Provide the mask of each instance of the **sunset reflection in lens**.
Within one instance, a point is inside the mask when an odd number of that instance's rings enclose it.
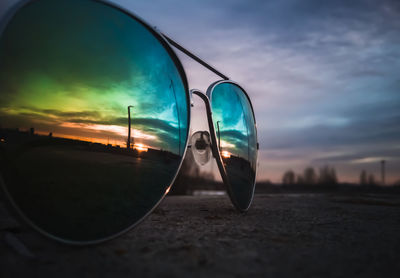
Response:
[[[246,210],[249,206],[252,199],[254,190],[257,159],[257,141],[254,114],[250,103],[244,91],[238,85],[228,82],[223,82],[213,86],[211,93],[211,103],[217,139],[220,143],[219,148],[222,160],[224,164],[231,187],[230,190],[232,201],[240,210]]]
[[[19,209],[38,228],[55,237],[69,241],[97,241],[114,235],[133,225],[153,208],[163,196],[174,177],[184,153],[188,130],[188,106],[186,81],[177,63],[162,45],[161,40],[139,21],[117,9],[95,1],[62,1],[42,0],[29,3],[19,10],[6,27],[0,39],[0,129],[1,147],[7,162],[1,171],[8,192]]]

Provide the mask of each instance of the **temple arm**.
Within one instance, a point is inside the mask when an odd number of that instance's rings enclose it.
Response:
[[[180,45],[164,34],[161,35],[173,46],[185,54],[199,63],[211,71],[219,76],[225,80],[229,80],[229,78],[201,59],[193,54],[189,51]]]

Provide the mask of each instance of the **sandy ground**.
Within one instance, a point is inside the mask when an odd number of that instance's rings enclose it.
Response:
[[[69,247],[46,239],[29,229],[19,226],[0,205],[0,278],[15,277],[399,277],[400,265],[400,196],[378,195],[367,195],[347,196],[316,194],[271,194],[267,195],[257,195],[251,208],[246,214],[240,214],[233,209],[227,196],[212,197],[172,196],[166,198],[156,211],[136,228],[119,238],[99,245],[87,247]]]

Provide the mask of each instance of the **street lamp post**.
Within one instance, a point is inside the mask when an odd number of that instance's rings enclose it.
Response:
[[[180,119],[180,114],[179,110],[178,103],[174,87],[173,81],[170,77],[170,86],[169,86],[172,90],[174,95],[176,106],[178,122],[178,134],[179,132],[178,151],[178,152],[180,156],[181,142],[181,136]]]
[[[127,149],[130,149],[131,141],[131,117],[130,108],[134,108],[132,107],[134,106],[130,105],[128,107],[128,132],[127,145]]]
[[[219,122],[221,121],[217,121],[218,136],[218,146],[219,150],[221,150],[220,141],[220,131]]]

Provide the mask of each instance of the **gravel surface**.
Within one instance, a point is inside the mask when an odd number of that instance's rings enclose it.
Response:
[[[136,228],[121,237],[99,245],[86,247],[72,247],[56,243],[41,236],[29,229],[20,226],[4,209],[0,202],[0,277],[207,277],[393,277],[399,277],[400,263],[400,196],[378,195],[359,195],[347,196],[319,194],[271,194],[256,196],[250,210],[243,214],[235,212],[227,196],[170,196],[144,221]]]

